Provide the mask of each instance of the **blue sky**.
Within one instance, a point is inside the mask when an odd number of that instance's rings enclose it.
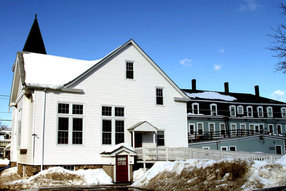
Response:
[[[273,33],[271,28],[276,28],[279,24],[284,23],[286,18],[279,7],[281,0],[199,0],[153,1],[133,0],[81,0],[51,0],[47,1],[33,0],[28,1],[0,0],[0,72],[0,95],[10,95],[12,79],[12,73],[11,69],[17,52],[22,50],[36,13],[46,48],[48,54],[81,59],[92,60],[101,58],[130,39],[134,39],[139,45],[166,73],[180,88],[191,88],[191,79],[197,79],[197,89],[223,91],[223,82],[229,82],[230,92],[254,93],[254,85],[260,85],[260,96],[286,101],[286,75],[280,72],[275,72],[276,58],[272,57],[273,53],[267,49],[273,41],[268,35]],[[8,111],[8,101],[6,97],[0,96],[0,119],[11,119],[11,114],[3,113]],[[11,123],[2,121],[9,125]]]

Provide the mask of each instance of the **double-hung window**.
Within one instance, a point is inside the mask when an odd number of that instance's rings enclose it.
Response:
[[[243,106],[239,105],[241,106],[237,106],[237,114],[239,115],[243,115],[244,113],[244,111]]]
[[[215,104],[210,104],[211,115],[214,116],[218,115],[217,114],[217,105]]]
[[[60,103],[59,103],[58,104],[58,124],[57,143],[60,144],[82,144],[83,142],[83,105],[81,104]]]
[[[163,105],[163,89],[161,88],[156,88],[156,104],[159,105]]]
[[[236,107],[234,105],[230,105],[232,106],[229,106],[230,114],[231,117],[236,117]]]
[[[102,106],[102,144],[105,145],[109,145],[123,143],[124,141],[124,128],[124,107],[106,106]]]
[[[199,103],[193,103],[192,106],[192,113],[195,114],[199,114]]]
[[[157,145],[160,146],[165,146],[165,144],[164,131],[157,131]]]
[[[268,107],[266,108],[267,110],[267,117],[269,118],[273,117],[273,111],[272,107]]]
[[[247,113],[247,117],[253,117],[253,110],[252,106],[248,106],[246,107]]]
[[[260,107],[257,107],[257,113],[258,117],[264,117],[263,111],[263,107],[262,106],[258,106]]]
[[[284,120],[286,117],[286,107],[282,107],[281,110],[281,116]]]
[[[128,62],[130,61],[126,62],[126,78],[129,79],[134,79],[134,75],[133,62]]]

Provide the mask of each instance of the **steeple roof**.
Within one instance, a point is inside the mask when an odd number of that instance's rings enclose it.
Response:
[[[37,19],[37,15],[35,15],[35,18],[32,26],[26,41],[24,46],[23,51],[33,52],[36,53],[47,54],[45,47],[40,30],[39,25]]]

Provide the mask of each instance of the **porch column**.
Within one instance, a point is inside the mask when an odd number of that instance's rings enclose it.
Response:
[[[132,147],[135,148],[135,131],[133,129],[132,134],[132,144],[133,142]]]
[[[155,148],[157,146],[156,141],[156,132],[153,132],[153,142]]]

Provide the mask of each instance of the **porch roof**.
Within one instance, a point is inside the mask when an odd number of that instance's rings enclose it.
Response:
[[[148,122],[146,121],[141,121],[143,122],[139,122],[132,126],[127,130],[131,131],[146,132],[157,132],[159,129],[154,126]]]

